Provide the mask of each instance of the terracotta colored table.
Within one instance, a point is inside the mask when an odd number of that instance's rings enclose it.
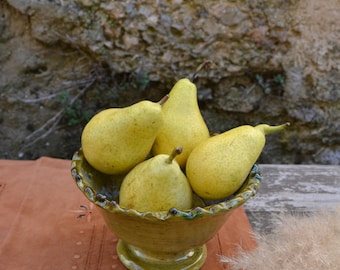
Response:
[[[27,270],[38,269],[58,270],[77,269],[81,270],[116,269],[125,269],[119,260],[115,248],[117,239],[107,228],[102,218],[93,206],[77,188],[70,174],[70,160],[63,160],[43,157],[35,161],[0,160],[0,270]],[[207,243],[208,257],[203,269],[210,270],[228,269],[228,266],[219,262],[219,255],[235,256],[240,245],[248,251],[257,245],[251,235],[252,230],[243,207],[236,210],[214,238]]]

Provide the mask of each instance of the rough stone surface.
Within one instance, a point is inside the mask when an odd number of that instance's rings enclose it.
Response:
[[[81,129],[91,115],[101,109],[111,106],[124,106],[145,98],[156,101],[162,97],[180,77],[191,75],[201,63],[208,59],[215,63],[215,68],[201,72],[197,82],[202,112],[212,132],[220,132],[242,124],[256,124],[262,122],[276,125],[290,120],[293,127],[281,134],[268,136],[268,141],[260,162],[275,163],[307,163],[340,164],[340,20],[340,2],[336,0],[301,0],[279,1],[270,0],[188,1],[179,0],[155,1],[66,0],[48,1],[5,0],[0,2],[0,136],[1,158],[36,158],[42,155],[69,158],[78,146]]]

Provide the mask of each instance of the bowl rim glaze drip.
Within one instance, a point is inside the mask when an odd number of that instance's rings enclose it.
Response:
[[[175,218],[182,218],[190,220],[205,216],[214,216],[234,209],[244,204],[247,200],[256,195],[261,184],[262,176],[258,164],[254,164],[247,178],[239,190],[234,195],[216,203],[203,207],[198,206],[188,210],[180,210],[173,208],[168,211],[154,212],[142,212],[132,209],[125,209],[120,207],[117,201],[113,200],[108,200],[106,196],[100,193],[97,193],[92,187],[88,185],[84,179],[84,175],[80,172],[79,168],[81,168],[85,158],[81,148],[73,154],[71,165],[71,174],[78,187],[87,198],[90,201],[101,208],[112,213],[134,216],[149,220],[167,220]]]

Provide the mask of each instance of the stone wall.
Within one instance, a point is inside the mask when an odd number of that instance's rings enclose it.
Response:
[[[201,72],[197,82],[202,112],[212,132],[221,132],[238,125],[261,123],[278,124],[289,121],[293,124],[287,131],[278,135],[270,135],[260,162],[273,163],[307,163],[340,164],[340,40],[340,2],[336,0],[246,1],[239,0],[229,1],[132,1],[68,0],[46,1],[5,0],[0,3],[0,114],[2,158],[36,158],[42,155],[69,158],[78,146],[81,129],[88,118],[98,110],[111,106],[124,106],[145,98],[157,100],[168,91],[178,78],[192,74],[203,61],[210,60],[215,64],[215,68]]]

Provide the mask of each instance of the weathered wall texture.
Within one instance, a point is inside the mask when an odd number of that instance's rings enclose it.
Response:
[[[93,0],[67,0],[47,1],[5,0],[0,3],[0,114],[2,158],[33,158],[44,155],[70,158],[71,149],[78,147],[81,127],[89,116],[99,109],[111,106],[123,106],[144,98],[157,100],[181,77],[193,73],[199,64],[208,59],[215,63],[215,69],[201,72],[197,82],[202,111],[212,131],[220,132],[240,124],[256,124],[262,122],[277,124],[288,121],[292,122],[292,128],[279,135],[270,135],[261,161],[269,163],[307,163],[340,164],[340,20],[340,2],[336,0],[303,0],[279,1],[275,0],[193,1],[115,1]]]

